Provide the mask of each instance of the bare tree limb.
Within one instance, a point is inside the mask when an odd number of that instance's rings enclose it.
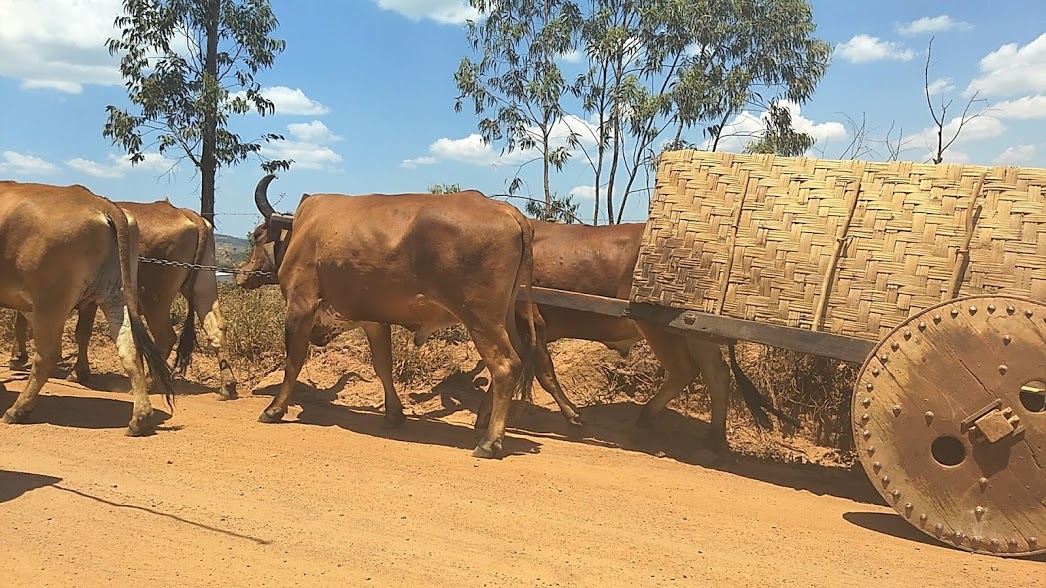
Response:
[[[945,101],[943,90],[941,96],[941,104],[939,113],[935,110],[931,96],[929,75],[934,37],[931,38],[928,45],[927,56],[924,69],[924,89],[928,107],[936,129],[936,148],[931,148],[932,154],[931,161],[935,164],[939,164],[943,161],[945,152],[958,138],[963,129],[967,124],[983,115],[987,112],[987,101],[983,99],[978,99],[979,91],[975,92],[968,101],[961,115],[958,119],[958,126],[949,140],[945,141],[945,127],[947,123],[947,110],[952,105],[952,100]],[[984,103],[985,108],[974,114],[970,115],[970,110],[974,103]],[[899,136],[897,147],[901,147],[901,140]]]

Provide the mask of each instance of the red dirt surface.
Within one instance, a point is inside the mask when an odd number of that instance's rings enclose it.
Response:
[[[786,464],[744,455],[730,462],[699,449],[706,424],[695,416],[669,411],[656,432],[634,428],[638,405],[621,399],[592,404],[600,392],[585,389],[593,347],[571,341],[556,345],[556,359],[566,391],[583,406],[584,431],[569,431],[544,391],[534,390],[539,405],[513,420],[502,461],[470,458],[477,436],[471,427],[486,379],[474,356],[462,359],[463,370],[429,386],[398,386],[409,416],[406,425],[392,431],[381,426],[381,388],[368,365],[330,352],[313,358],[302,374],[295,402],[283,425],[256,423],[282,375],[279,371],[241,389],[241,399],[222,403],[206,385],[183,381],[173,415],[156,395],[152,402],[163,422],[155,436],[131,439],[123,435],[130,413],[127,384],[101,340],[90,356],[98,376],[89,389],[52,378],[28,424],[0,426],[0,586],[435,586],[950,586],[965,585],[1046,586],[1046,558],[1008,559],[974,555],[933,543],[884,505],[858,468],[839,467],[830,449],[788,445],[809,464]],[[0,370],[9,391],[0,395],[0,412],[10,406],[26,375]],[[200,358],[190,375],[207,385],[209,358]],[[744,448],[753,434],[731,429],[731,444]]]

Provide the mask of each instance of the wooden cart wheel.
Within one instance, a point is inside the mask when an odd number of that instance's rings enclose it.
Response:
[[[852,402],[854,440],[865,471],[881,495],[913,526],[940,541],[977,553],[1006,556],[1046,553],[1046,320],[1046,304],[1014,296],[984,295],[958,299],[930,308],[906,321],[879,342],[862,367]]]

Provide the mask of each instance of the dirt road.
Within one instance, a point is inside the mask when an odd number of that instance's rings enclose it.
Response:
[[[683,586],[905,586],[1046,586],[1046,558],[1015,560],[979,556],[931,544],[878,501],[862,473],[752,461],[719,463],[669,437],[631,432],[633,414],[589,413],[596,426],[616,430],[623,443],[610,443],[597,427],[583,439],[568,439],[556,414],[529,415],[511,432],[503,461],[482,461],[469,457],[476,438],[467,415],[457,411],[443,418],[411,419],[400,430],[385,430],[375,410],[310,400],[292,409],[285,424],[264,426],[254,420],[270,399],[262,394],[224,403],[208,392],[179,397],[176,411],[153,437],[131,439],[123,434],[131,410],[126,394],[90,390],[52,380],[28,425],[0,426],[0,583],[4,586]],[[0,394],[0,412],[11,405],[15,393]],[[8,390],[21,390],[22,381],[8,382]]]

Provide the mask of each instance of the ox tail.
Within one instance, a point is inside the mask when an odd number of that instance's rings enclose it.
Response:
[[[195,324],[195,285],[200,270],[191,268],[182,289],[183,294],[187,302],[187,316],[177,344],[174,368],[177,373],[183,374],[191,363],[193,351],[197,348],[197,340]],[[211,228],[206,220],[192,212],[182,209],[183,214],[196,225],[198,241],[193,261],[193,265],[202,265],[211,233]]]
[[[768,412],[777,417],[780,422],[788,423],[797,429],[801,428],[800,423],[782,412],[777,408],[773,406],[772,402],[758,390],[754,384],[742,370],[737,361],[735,347],[737,341],[731,341],[728,345],[728,351],[731,370],[733,374],[738,388],[744,401],[758,426],[764,430],[773,430],[772,422],[769,417]]]
[[[111,202],[110,210],[105,214],[116,235],[120,267],[122,292],[130,321],[131,333],[138,355],[142,358],[157,382],[161,385],[168,407],[173,410],[174,390],[172,373],[158,347],[146,329],[139,312],[137,287],[134,277],[137,264],[137,243],[132,243],[131,229],[124,211]]]
[[[522,397],[528,401],[532,401],[532,392],[537,354],[537,342],[534,313],[535,309],[532,298],[532,285],[534,277],[534,256],[533,252],[534,232],[533,226],[523,214],[513,206],[509,205],[513,212],[514,217],[521,229],[522,251],[521,262],[516,274],[516,286],[513,290],[513,305],[514,307],[519,286],[524,287],[527,311],[528,332],[521,359],[522,363],[521,380],[517,387]],[[515,326],[515,319],[510,322]]]

